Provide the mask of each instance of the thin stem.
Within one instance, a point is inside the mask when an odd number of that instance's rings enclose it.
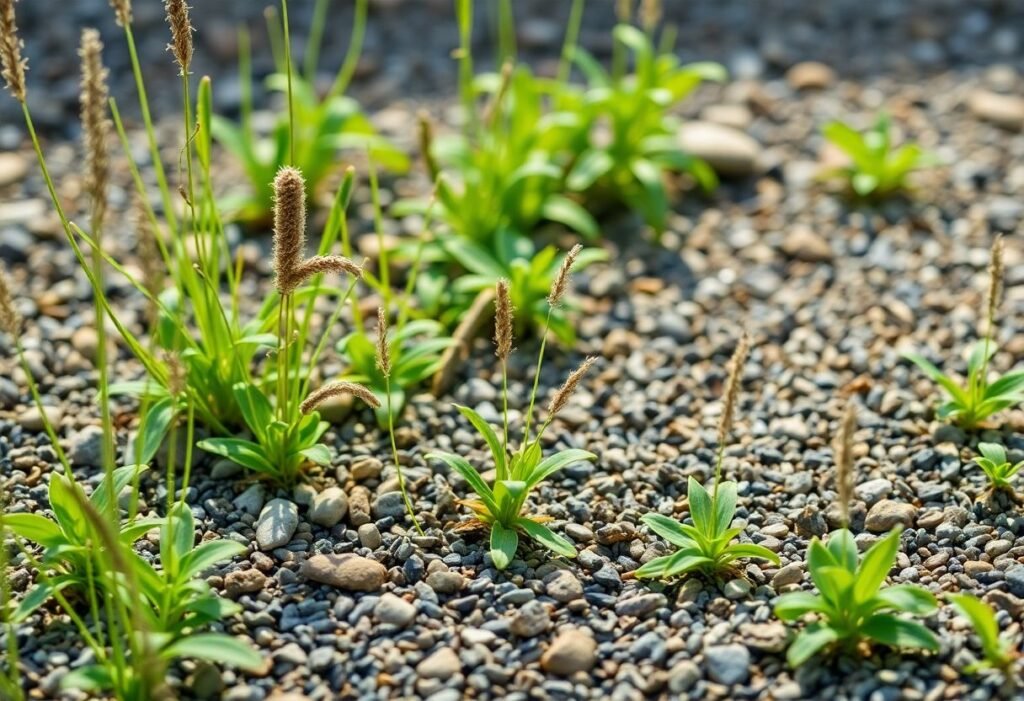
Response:
[[[353,77],[362,49],[365,34],[368,0],[356,0],[353,21],[353,25],[348,49],[342,65],[324,101],[325,104],[344,93]]]
[[[312,17],[309,35],[307,41],[303,59],[303,71],[306,81],[312,85],[315,81],[318,61],[324,26],[326,22],[328,0],[316,0]]]
[[[557,74],[557,83],[564,85],[569,80],[572,63],[572,56],[577,46],[585,0],[573,0],[568,22]]]
[[[406,488],[403,473],[400,466],[394,428],[394,420],[391,397],[390,386],[390,375],[385,375],[386,406],[388,417],[388,429],[393,461],[397,474],[400,488],[406,508],[418,533],[424,536],[424,532],[415,515],[414,509]]]
[[[283,33],[284,37],[284,51],[287,88],[287,97],[289,121],[289,160],[288,165],[295,166],[295,126],[292,83],[292,62],[290,40],[289,22],[287,0],[281,0]]]
[[[503,456],[507,461],[508,455],[509,431],[508,396],[508,383],[507,360],[502,358],[501,362],[502,384],[503,422]],[[504,474],[505,470],[501,470],[499,464],[499,469],[498,482],[507,479],[508,475]]]
[[[547,314],[537,361],[535,369],[535,373],[528,410],[525,422],[525,427],[522,447],[521,448],[524,454],[530,441],[530,433],[532,421],[543,361],[553,308],[550,305]]]

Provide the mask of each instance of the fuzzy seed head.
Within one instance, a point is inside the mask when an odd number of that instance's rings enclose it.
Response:
[[[295,286],[302,285],[315,275],[323,273],[349,274],[359,278],[362,274],[362,267],[345,257],[336,255],[328,255],[326,256],[315,256],[302,261],[294,270]]]
[[[570,375],[556,393],[552,399],[548,408],[549,416],[552,417],[556,415],[567,405],[569,400],[584,376],[596,361],[596,357],[587,357],[581,365],[574,371]]]
[[[85,188],[92,201],[92,219],[95,226],[99,228],[104,218],[107,206],[107,189],[109,168],[108,145],[111,123],[105,114],[109,92],[107,82],[108,71],[102,64],[102,44],[99,33],[94,29],[83,29],[79,53],[81,61],[80,117],[82,122],[85,157]],[[92,233],[98,236],[98,230]]]
[[[301,171],[290,167],[284,167],[279,170],[273,184],[274,194],[274,234],[273,238],[274,256],[275,283],[281,295],[289,294],[295,290],[301,282],[300,271],[305,244],[305,227],[306,221],[305,198],[305,184]]]
[[[22,319],[20,315],[14,307],[13,298],[5,271],[0,265],[0,330],[4,331],[13,337],[17,337],[20,333]]]
[[[377,314],[378,322],[376,352],[376,363],[377,367],[384,377],[390,377],[392,367],[391,360],[391,354],[388,339],[388,322],[386,312],[382,307],[378,307]]]
[[[992,246],[989,269],[990,281],[987,301],[988,305],[987,312],[990,325],[994,322],[997,310],[1001,300],[1003,287],[1004,271],[1003,259],[1004,245],[1003,238],[999,235]]]
[[[360,399],[374,409],[380,408],[380,402],[372,392],[366,387],[357,383],[342,381],[336,381],[323,386],[310,393],[300,405],[300,411],[304,414],[309,414],[329,398],[344,395],[350,395]]]
[[[549,305],[553,307],[559,304],[566,291],[570,281],[572,267],[582,248],[581,244],[576,244],[570,250],[564,258],[552,285],[548,298]]]
[[[853,456],[853,436],[857,426],[857,419],[855,403],[851,400],[848,404],[844,413],[835,447],[836,455],[836,481],[837,497],[842,521],[844,526],[848,526],[850,521],[850,508],[853,498],[854,483]]]
[[[509,280],[502,278],[496,284],[496,297],[495,338],[496,354],[502,362],[507,361],[512,351],[513,337],[513,318],[514,310],[510,299]]]
[[[2,68],[1,72],[8,90],[16,100],[22,103],[26,102],[26,89],[25,72],[27,68],[27,60],[22,58],[21,53],[24,44],[18,33],[15,16],[14,7],[15,0],[0,0],[0,64]]]
[[[632,12],[633,0],[617,0],[616,5],[616,15],[619,22],[625,24],[631,23],[632,17]]]
[[[742,373],[750,348],[750,338],[745,332],[739,342],[729,363],[727,379],[724,394],[724,404],[718,427],[717,439],[720,447],[725,445],[734,420],[735,409]]]
[[[187,371],[178,353],[174,352],[166,353],[164,358],[168,373],[168,390],[172,396],[176,397],[182,394],[186,390],[187,376]]]
[[[662,16],[662,4],[661,0],[641,0],[640,14],[641,24],[648,32],[653,31],[661,20]]]
[[[132,18],[131,0],[110,0],[110,4],[115,11],[116,21],[119,26],[125,27],[131,24]]]
[[[193,53],[193,33],[194,29],[190,22],[189,7],[185,0],[165,0],[165,7],[167,19],[171,31],[172,41],[168,46],[178,64],[182,75],[188,75]]]

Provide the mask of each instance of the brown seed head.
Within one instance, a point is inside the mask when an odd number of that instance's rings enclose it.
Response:
[[[4,331],[13,337],[17,337],[20,333],[22,320],[20,315],[15,309],[12,295],[4,269],[0,266],[0,330]]]
[[[83,29],[79,53],[81,61],[80,117],[82,122],[85,157],[85,188],[92,201],[92,221],[97,230],[93,232],[94,236],[99,236],[98,227],[102,224],[107,206],[107,189],[109,168],[108,145],[111,123],[106,114],[108,91],[107,81],[108,71],[102,64],[102,44],[99,33],[94,29]]]
[[[750,343],[749,337],[745,332],[739,342],[729,363],[727,379],[724,392],[724,407],[720,418],[717,437],[719,446],[724,446],[733,423],[736,402],[741,381],[742,371],[749,353]]]
[[[616,5],[616,15],[619,22],[625,24],[631,23],[632,17],[632,12],[633,0],[617,0]]]
[[[386,377],[390,377],[391,371],[391,357],[390,346],[388,340],[388,323],[387,316],[383,308],[378,307],[377,314],[378,322],[376,352],[376,362],[378,370]]]
[[[189,7],[185,0],[165,0],[165,5],[167,20],[171,31],[172,41],[167,47],[172,52],[183,76],[188,74],[193,52],[193,33],[194,29],[190,22]]]
[[[163,290],[166,272],[157,242],[157,235],[141,197],[136,197],[133,202],[133,209],[136,232],[136,242],[142,273],[142,281],[145,288],[152,297],[157,297]],[[155,321],[156,315],[156,304],[151,304],[151,321]]]
[[[513,337],[513,316],[514,310],[510,300],[509,281],[503,278],[496,283],[496,299],[495,336],[496,354],[503,362],[507,360],[512,351]]]
[[[329,398],[342,395],[350,395],[360,399],[370,406],[375,409],[380,408],[380,402],[372,392],[364,386],[356,383],[341,381],[336,381],[323,386],[310,393],[300,405],[300,411],[304,414],[308,414]]]
[[[132,20],[132,12],[130,0],[110,0],[110,4],[115,11],[116,21],[118,25],[124,27],[130,25]]]
[[[990,281],[988,296],[988,306],[987,311],[990,324],[994,321],[1002,295],[1004,272],[1003,258],[1004,244],[1002,236],[998,236],[992,247],[989,269]]]
[[[581,365],[574,371],[570,375],[553,397],[548,407],[549,417],[553,417],[559,413],[566,405],[585,374],[596,361],[596,357],[587,357]]]
[[[302,261],[294,270],[295,286],[301,285],[315,275],[323,273],[330,273],[347,274],[360,277],[363,271],[361,266],[342,256],[333,255],[315,256]]]
[[[290,167],[284,167],[279,170],[273,184],[274,194],[274,266],[276,277],[276,286],[282,295],[292,293],[302,280],[298,276],[305,245],[305,184],[301,171]]]
[[[835,447],[836,459],[836,481],[837,497],[842,521],[845,527],[850,523],[850,507],[852,502],[854,485],[853,456],[853,436],[857,426],[857,420],[855,404],[852,399],[848,403],[843,416]]]
[[[435,180],[440,170],[432,151],[433,139],[433,126],[428,113],[424,110],[420,110],[417,114],[417,118],[419,131],[419,145],[424,162],[431,180]]]
[[[5,81],[7,88],[14,98],[23,104],[26,100],[26,89],[25,72],[27,68],[27,60],[21,57],[21,51],[24,45],[18,33],[15,17],[14,6],[15,0],[0,0],[0,63],[2,67],[0,71]]]
[[[179,354],[175,352],[168,352],[164,358],[168,373],[168,389],[171,395],[176,397],[183,393],[186,389],[187,375],[187,371],[181,360]]]
[[[641,24],[645,30],[649,32],[653,31],[661,20],[662,16],[662,4],[661,0],[641,0],[640,14]]]
[[[552,307],[557,305],[564,295],[570,281],[572,267],[576,259],[583,247],[579,244],[575,244],[564,258],[552,285],[548,298],[548,302]]]

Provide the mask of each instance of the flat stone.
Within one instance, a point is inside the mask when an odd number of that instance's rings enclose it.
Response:
[[[677,139],[680,146],[686,153],[706,161],[715,171],[724,176],[746,176],[756,173],[761,152],[761,147],[756,140],[738,129],[705,121],[691,121],[683,124],[677,132]]]
[[[569,676],[578,672],[589,672],[596,662],[597,644],[592,636],[578,629],[563,631],[553,642],[541,657],[541,665],[544,670],[550,673],[563,676]]]
[[[566,603],[583,597],[583,586],[577,577],[571,572],[567,570],[559,570],[549,575],[545,580],[545,590],[547,595],[562,603]]]
[[[513,634],[522,638],[532,638],[548,630],[551,625],[550,615],[546,607],[540,601],[532,600],[520,607],[510,624],[510,629]]]
[[[384,593],[374,608],[374,616],[383,623],[405,628],[416,618],[416,607],[404,599],[391,593]]]
[[[379,562],[349,553],[339,554],[331,553],[315,555],[304,562],[300,569],[301,574],[311,580],[346,590],[369,592],[379,590],[386,580],[387,570]]]
[[[270,501],[264,506],[255,525],[257,542],[261,550],[267,551],[286,545],[290,542],[298,525],[298,507],[289,500],[277,498]]]
[[[261,591],[266,585],[266,576],[258,570],[254,569],[245,569],[231,572],[226,575],[224,579],[225,591],[229,597],[235,598],[245,593],[250,593]]]
[[[461,662],[455,651],[449,647],[442,647],[421,661],[416,667],[416,673],[420,678],[447,680],[461,672]]]
[[[1013,95],[1005,95],[981,89],[976,89],[968,97],[967,102],[968,108],[973,115],[983,120],[1012,131],[1018,131],[1024,128],[1024,98]]]
[[[705,651],[705,659],[707,664],[709,676],[715,681],[729,686],[746,682],[749,677],[750,653],[745,646],[738,644],[709,646]]]
[[[43,431],[45,427],[43,415],[34,404],[22,412],[18,417],[17,422],[24,430],[32,432],[39,432]],[[64,414],[62,407],[53,405],[44,405],[45,416],[51,426],[59,432],[60,427],[60,423],[63,418]]]
[[[329,528],[339,523],[345,515],[348,509],[348,497],[340,487],[328,487],[314,496],[309,511],[309,520],[318,525]]]
[[[786,78],[791,87],[797,90],[822,89],[831,85],[835,79],[835,72],[826,64],[814,61],[805,61],[793,65],[786,73]]]
[[[917,510],[914,506],[884,498],[871,507],[866,516],[865,527],[869,530],[876,533],[886,532],[899,525],[909,527],[913,525]]]

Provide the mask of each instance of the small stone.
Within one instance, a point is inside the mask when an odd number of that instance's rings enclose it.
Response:
[[[774,589],[778,590],[784,587],[799,584],[803,578],[803,567],[801,563],[797,562],[793,562],[779,569],[772,579],[772,585]]]
[[[296,485],[293,491],[293,501],[298,505],[307,506],[311,505],[317,494],[316,489],[310,484],[303,483],[303,484]]]
[[[645,593],[618,602],[615,607],[616,613],[623,616],[642,617],[647,615],[662,607],[667,605],[667,599],[663,594],[657,593]]]
[[[353,396],[346,394],[339,394],[327,398],[317,406],[317,410],[322,420],[335,424],[343,422],[351,413],[354,403]]]
[[[349,521],[353,526],[358,527],[371,521],[369,495],[369,491],[364,487],[358,486],[350,490],[349,497]]]
[[[567,570],[559,570],[549,575],[545,580],[546,594],[561,603],[566,603],[583,597],[583,586],[577,577]]]
[[[1018,131],[1024,128],[1024,98],[1013,95],[1005,95],[981,89],[976,89],[970,94],[967,100],[968,108],[974,116],[1011,131]]]
[[[793,65],[786,73],[786,78],[791,87],[797,90],[823,89],[831,85],[835,78],[835,72],[825,64],[813,61],[807,61]]]
[[[45,426],[43,416],[37,407],[33,405],[21,413],[18,418],[18,423],[24,430],[32,432],[38,432],[43,431]],[[45,416],[49,423],[54,429],[59,431],[60,423],[64,415],[62,407],[51,405],[44,405]]]
[[[738,644],[709,646],[705,651],[705,658],[707,663],[709,675],[713,680],[728,686],[745,682],[749,676],[750,654],[745,646]]]
[[[865,522],[865,527],[872,532],[881,533],[889,531],[898,525],[909,527],[913,525],[917,510],[914,506],[888,499],[883,499],[875,504],[868,512]]]
[[[410,624],[416,618],[416,607],[407,601],[391,593],[384,593],[374,608],[374,614],[380,622],[404,628]]]
[[[357,528],[357,532],[361,546],[374,550],[382,545],[382,538],[379,530],[375,523],[365,523]]]
[[[437,571],[428,574],[425,581],[427,585],[437,593],[446,594],[454,594],[460,591],[465,585],[465,579],[461,573],[449,571]]]
[[[348,509],[348,498],[344,491],[338,487],[329,487],[316,495],[313,499],[309,512],[310,521],[323,527],[330,528],[339,523],[345,515]]]
[[[756,173],[761,152],[761,147],[754,139],[742,131],[718,124],[702,121],[692,121],[682,124],[677,133],[678,143],[685,152],[706,162],[721,175],[742,177]]]
[[[401,492],[395,491],[382,493],[378,498],[374,500],[372,507],[373,514],[379,519],[389,517],[399,519],[405,514],[406,508],[403,496]]]
[[[670,691],[678,694],[686,691],[693,687],[701,677],[701,673],[699,668],[695,663],[690,660],[683,660],[672,667],[668,674],[668,684]]]
[[[513,634],[522,638],[532,638],[546,631],[551,625],[550,615],[546,607],[540,601],[533,600],[520,607],[510,624],[510,629]]]
[[[984,561],[974,560],[970,560],[964,563],[964,570],[967,575],[973,577],[979,574],[991,571],[994,568],[992,564]]]
[[[383,462],[376,458],[364,458],[352,464],[350,471],[352,479],[358,482],[375,479],[379,478],[383,470]]]
[[[785,650],[789,643],[790,633],[786,626],[777,622],[769,622],[767,623],[751,623],[743,625],[740,630],[743,640],[752,648],[765,652],[776,654]]]
[[[91,361],[95,361],[99,345],[97,332],[93,327],[83,326],[75,330],[71,337],[71,345],[76,350],[85,358]]]
[[[833,251],[828,241],[808,226],[797,224],[792,226],[786,235],[781,246],[782,251],[788,256],[806,262],[827,262],[833,259]]]
[[[1005,580],[1009,588],[1011,594],[1018,597],[1024,597],[1024,566],[1017,566],[1009,567],[1005,573]]]
[[[67,456],[73,465],[80,466],[100,466],[102,459],[103,431],[100,426],[89,425],[74,433],[68,440]]]
[[[277,498],[270,501],[264,506],[255,525],[257,542],[261,550],[271,550],[288,544],[293,536],[298,525],[298,510],[296,505],[289,500]]]
[[[250,593],[262,590],[266,585],[266,576],[258,570],[254,569],[245,569],[231,572],[226,575],[224,579],[225,590],[228,596],[232,598],[236,598],[242,594],[246,593]]]
[[[416,667],[416,673],[420,678],[431,679],[449,680],[461,672],[461,662],[456,652],[449,647],[442,647],[421,661]]]
[[[723,586],[723,592],[726,597],[731,600],[737,600],[749,596],[751,589],[750,583],[744,579],[735,578],[729,581]]]
[[[386,580],[387,572],[384,566],[375,561],[349,553],[341,554],[332,553],[315,555],[304,562],[301,568],[302,575],[314,581],[347,590],[369,592],[379,590]]]
[[[881,499],[887,496],[892,492],[893,486],[889,480],[884,478],[879,478],[864,482],[856,486],[854,491],[857,497],[863,500],[869,507],[872,506]]]
[[[20,181],[25,177],[29,169],[28,160],[20,154],[13,152],[0,152],[0,187],[4,187]]]
[[[255,516],[260,513],[263,507],[265,499],[265,487],[261,484],[257,483],[252,485],[234,499],[232,503],[237,509]]]
[[[541,658],[541,665],[544,670],[550,673],[562,676],[569,676],[579,672],[589,672],[593,667],[596,661],[597,645],[593,637],[577,629],[563,631],[552,643]]]
[[[739,104],[716,104],[705,107],[701,113],[701,118],[706,121],[715,123],[741,130],[747,129],[753,120],[753,116],[750,110],[746,106]]]

